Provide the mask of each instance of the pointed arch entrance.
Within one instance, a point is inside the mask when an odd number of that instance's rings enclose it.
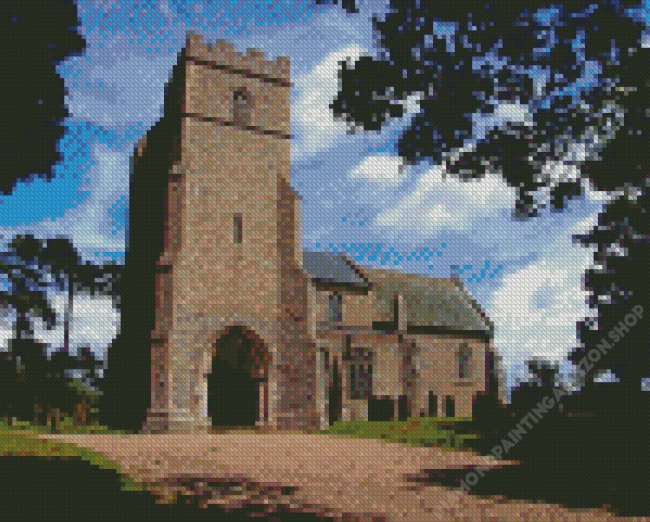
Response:
[[[249,428],[266,424],[268,420],[268,370],[269,356],[263,341],[252,331],[244,326],[230,326],[225,329],[212,345],[211,370],[207,377],[207,413],[213,429],[226,429]]]

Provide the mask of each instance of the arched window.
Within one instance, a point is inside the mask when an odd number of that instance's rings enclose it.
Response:
[[[330,322],[340,322],[343,320],[342,313],[342,296],[336,294],[330,295],[329,306],[329,318]]]
[[[245,126],[249,125],[250,119],[250,111],[248,95],[244,90],[241,89],[234,92],[233,97],[233,121],[238,125]]]

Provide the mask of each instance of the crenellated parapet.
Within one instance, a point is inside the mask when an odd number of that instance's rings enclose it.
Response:
[[[246,53],[236,51],[234,45],[219,39],[213,44],[204,43],[202,35],[190,32],[187,37],[186,46],[188,59],[204,62],[208,65],[219,66],[235,71],[240,71],[247,74],[280,80],[290,84],[290,59],[286,57],[279,57],[275,60],[267,60],[263,52],[256,49],[248,49]]]

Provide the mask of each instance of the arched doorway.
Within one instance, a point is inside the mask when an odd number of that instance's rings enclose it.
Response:
[[[265,348],[261,340],[252,332],[241,326],[228,327],[213,345],[212,358],[212,370],[207,378],[208,392],[208,416],[214,429],[253,428],[260,419],[260,411],[264,414],[267,397],[264,397],[268,363]]]

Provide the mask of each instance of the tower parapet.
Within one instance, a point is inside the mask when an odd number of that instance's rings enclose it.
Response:
[[[236,71],[273,80],[279,80],[284,83],[290,84],[290,59],[286,57],[279,57],[275,60],[267,60],[261,50],[251,48],[245,53],[236,52],[234,45],[222,40],[218,40],[213,44],[204,43],[202,35],[190,32],[187,37],[186,46],[188,59],[203,62],[208,65],[227,68],[234,72]]]

